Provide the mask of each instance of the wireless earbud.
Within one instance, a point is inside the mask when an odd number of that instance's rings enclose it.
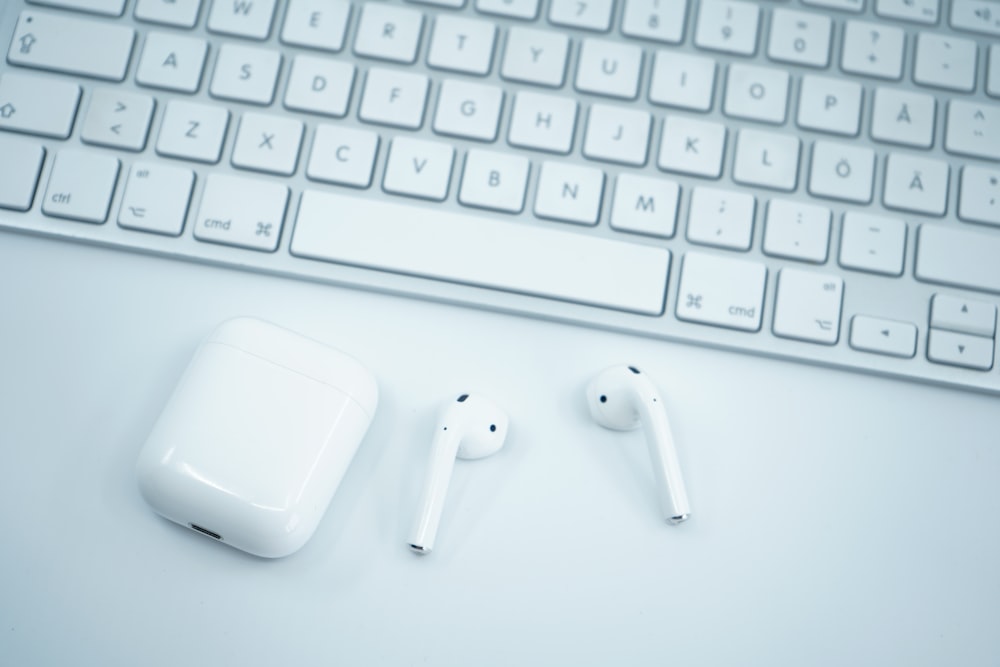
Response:
[[[618,366],[604,370],[589,383],[587,390],[587,399],[591,414],[597,423],[606,428],[617,430],[633,430],[641,424],[645,431],[662,511],[666,519],[673,523],[681,523],[689,518],[690,510],[671,432],[665,409],[656,389],[647,376],[634,367]]]
[[[437,428],[431,447],[431,456],[422,497],[419,504],[419,512],[409,542],[410,548],[417,553],[426,554],[432,550],[456,456],[465,459],[477,459],[486,457],[499,451],[504,444],[509,422],[507,415],[491,401],[480,396],[463,394],[448,406]]]

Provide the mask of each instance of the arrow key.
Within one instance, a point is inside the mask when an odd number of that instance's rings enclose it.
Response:
[[[140,151],[144,149],[147,141],[150,123],[155,103],[152,97],[144,95],[124,92],[108,88],[94,90],[83,126],[82,137],[84,142],[97,145],[121,148],[133,151]]]
[[[927,355],[931,362],[969,368],[979,370],[989,370],[993,367],[994,347],[994,339],[951,332],[932,328],[929,332]]]
[[[931,307],[931,328],[941,329],[978,336],[994,338],[996,326],[996,306],[992,303],[940,294],[935,294],[932,300]]]
[[[863,315],[857,315],[852,318],[849,342],[853,349],[904,358],[910,358],[914,357],[916,349],[917,327],[911,323],[880,318]]]

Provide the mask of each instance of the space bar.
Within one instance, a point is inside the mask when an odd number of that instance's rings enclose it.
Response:
[[[670,260],[669,250],[479,216],[308,190],[303,193],[291,245],[291,254],[303,257],[609,308],[649,315],[662,314]]]

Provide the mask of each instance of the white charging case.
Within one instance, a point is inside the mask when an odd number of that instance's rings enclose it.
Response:
[[[272,324],[251,317],[225,321],[201,344],[170,398],[141,451],[137,466],[138,485],[145,500],[162,516],[217,540],[258,556],[274,558],[293,554],[309,540],[324,514],[375,413],[378,397],[376,380],[364,366],[345,353]]]

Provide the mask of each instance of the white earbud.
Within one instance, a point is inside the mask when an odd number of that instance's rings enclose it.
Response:
[[[463,394],[448,406],[439,424],[431,446],[431,457],[417,519],[412,531],[409,545],[413,551],[423,554],[429,553],[433,548],[448,486],[456,457],[467,459],[479,459],[494,454],[502,448],[508,428],[509,419],[503,411],[490,401],[480,396]]]
[[[641,424],[645,431],[662,511],[666,519],[673,523],[681,523],[689,518],[690,510],[673,440],[665,409],[656,389],[650,380],[635,367],[617,366],[604,370],[589,383],[587,390],[587,399],[591,414],[597,423],[606,428],[617,430],[633,430]]]

